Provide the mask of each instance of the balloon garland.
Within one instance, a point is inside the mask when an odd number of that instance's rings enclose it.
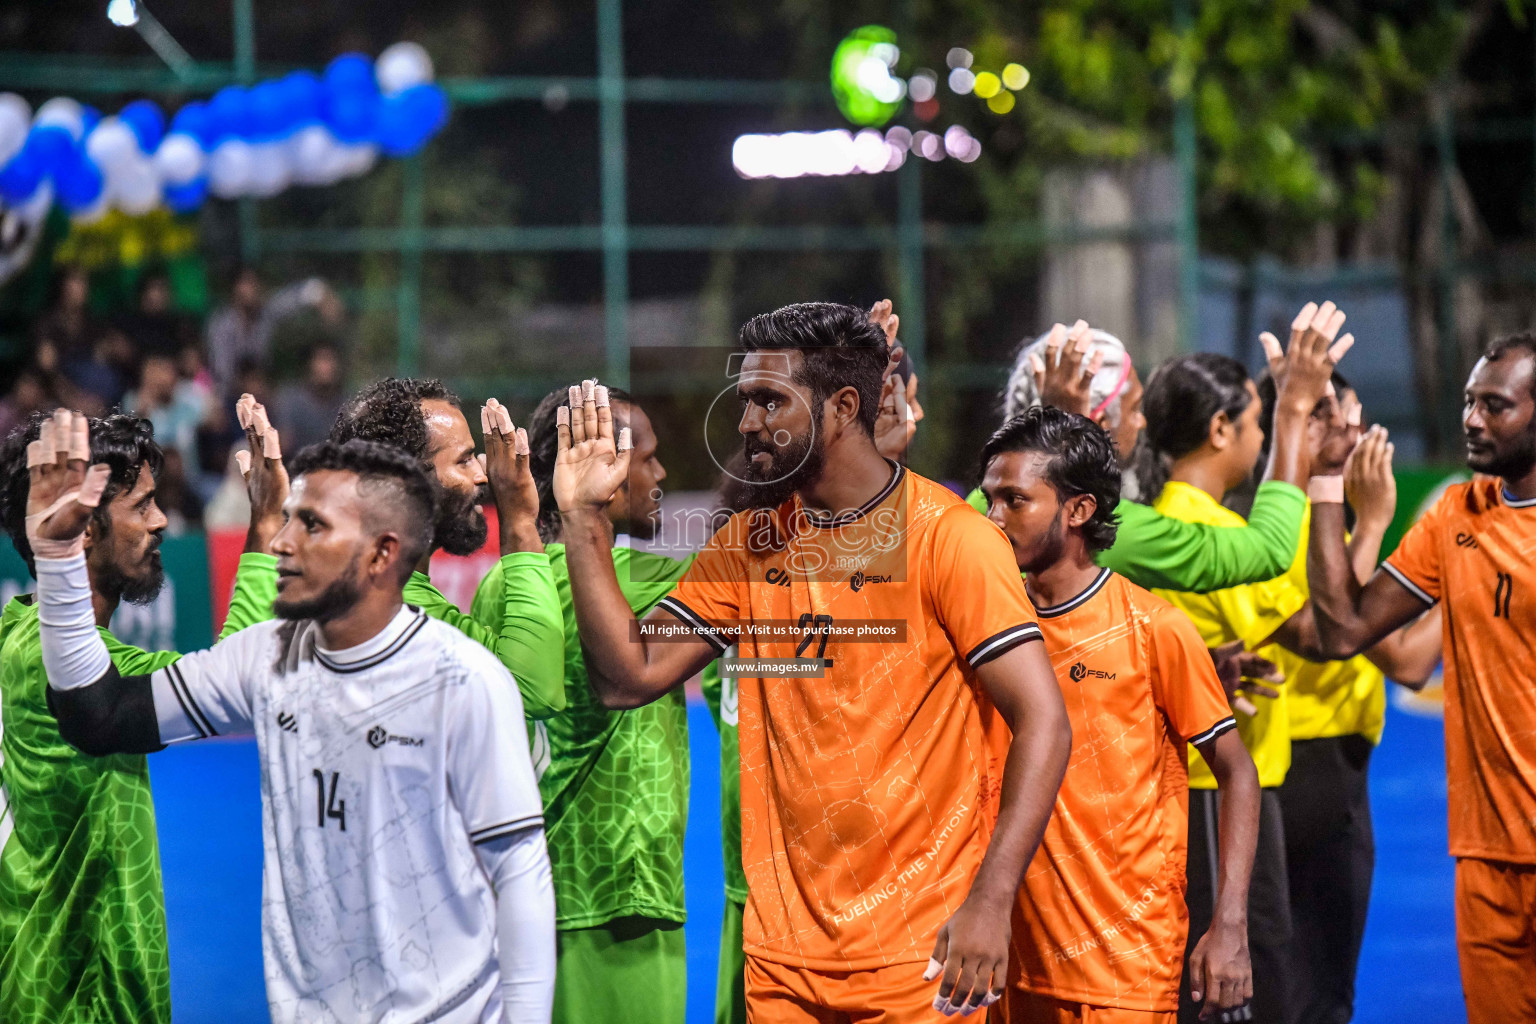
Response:
[[[195,210],[208,198],[271,197],[294,185],[322,186],[367,173],[381,154],[399,158],[419,151],[447,120],[448,104],[443,90],[434,83],[431,58],[419,44],[401,41],[385,50],[375,62],[360,54],[346,54],[333,59],[320,76],[300,70],[247,87],[227,86],[207,100],[185,104],[169,120],[154,102],[140,98],[109,117],[66,97],[51,98],[33,113],[25,100],[14,93],[0,93],[0,202],[23,223],[39,224],[56,201],[80,223],[97,221],[113,208],[136,217],[163,206],[179,213]]]

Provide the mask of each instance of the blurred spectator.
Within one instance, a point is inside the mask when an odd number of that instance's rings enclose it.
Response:
[[[251,512],[247,486],[234,455],[237,451],[248,450],[248,445],[243,441],[230,452],[221,480],[203,511],[203,525],[206,530],[245,529]]]
[[[180,453],[180,462],[185,466],[198,466],[198,429],[204,419],[205,405],[192,384],[178,379],[175,362],[165,355],[151,355],[144,360],[138,389],[126,396],[123,404],[125,412],[148,419],[152,423],[156,440],[167,453],[173,449]]]
[[[149,270],[142,275],[139,282],[136,308],[119,316],[117,325],[134,343],[140,358],[153,354],[176,358],[188,344],[194,343],[196,339],[190,320],[172,310],[172,296],[170,279],[163,271]]]
[[[232,450],[244,442],[244,435],[234,415],[234,408],[241,394],[250,393],[267,405],[272,406],[269,386],[261,363],[253,357],[246,357],[238,366],[234,384],[223,390],[214,390],[201,428],[198,433],[200,453],[199,469],[204,477],[216,479],[222,475]]]
[[[38,321],[35,330],[37,344],[51,344],[63,369],[67,370],[71,363],[90,361],[100,328],[86,308],[89,291],[88,278],[84,270],[76,266],[65,266],[59,270],[54,279],[48,308]]]
[[[161,472],[156,479],[156,503],[168,518],[167,533],[173,535],[184,533],[190,525],[196,524],[200,518],[202,506],[189,485],[186,469],[187,463],[179,450],[165,445],[156,429],[156,439],[161,441],[164,453],[164,460]]]
[[[264,364],[269,356],[273,328],[281,320],[305,308],[314,308],[327,323],[339,323],[344,309],[332,289],[318,277],[283,287],[268,297],[264,295],[261,281],[253,268],[241,268],[236,277],[230,304],[215,312],[207,325],[207,353],[215,381],[227,391],[243,361],[254,358]]]
[[[8,436],[12,430],[26,422],[33,413],[50,410],[58,405],[45,383],[41,374],[34,368],[28,367],[19,372],[10,391],[4,398],[0,398],[0,438]]]
[[[274,419],[286,451],[296,452],[309,445],[327,438],[342,404],[342,370],[340,354],[334,345],[323,343],[314,346],[309,355],[306,377],[302,381],[285,385],[278,390],[275,402]]]

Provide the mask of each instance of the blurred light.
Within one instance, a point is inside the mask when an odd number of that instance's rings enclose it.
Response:
[[[950,48],[946,56],[946,64],[951,68],[970,68],[973,62],[973,55],[967,50],[961,47]]]
[[[938,101],[934,98],[927,101],[914,104],[914,112],[919,119],[925,121],[931,121],[938,115],[940,108]]]
[[[948,76],[948,84],[952,91],[962,95],[968,94],[973,90],[976,79],[972,72],[965,68],[954,68]]]
[[[1010,63],[1004,67],[1001,77],[1003,84],[1010,90],[1021,90],[1027,86],[1030,80],[1030,72],[1020,64]]]
[[[987,100],[988,108],[998,114],[1005,114],[1012,110],[1015,105],[1014,95],[1010,92],[1002,92]]]
[[[831,86],[838,108],[848,120],[858,125],[873,126],[886,124],[896,113],[907,91],[906,83],[890,74],[900,55],[894,31],[882,26],[870,25],[858,29],[846,36],[837,47],[831,63]]]
[[[920,131],[914,134],[912,148],[915,153],[931,161],[938,161],[944,159],[944,146],[941,138],[933,133],[925,131]]]
[[[886,132],[885,137],[887,144],[904,152],[911,147],[913,136],[911,131],[902,126],[894,126]]]
[[[971,144],[974,140],[966,128],[960,125],[954,125],[945,131],[943,138],[945,152],[950,156],[959,159],[970,152]]]
[[[135,0],[110,0],[107,10],[107,16],[112,23],[121,27],[130,27],[138,23],[139,17]]]
[[[545,89],[542,101],[546,109],[552,112],[558,112],[562,110],[568,105],[570,98],[569,88],[562,84],[554,84]]]
[[[749,134],[738,137],[733,145],[732,162],[737,172],[745,178],[792,178],[804,176],[834,176],[881,173],[898,168],[905,158],[905,146],[896,144],[898,139],[905,141],[893,127],[891,136],[883,137],[877,130],[867,129],[855,135],[845,130],[834,130],[811,133]]]
[[[908,94],[914,102],[919,103],[933,99],[937,92],[937,77],[935,73],[925,68],[920,68],[915,71],[908,83]]]
[[[961,154],[957,158],[963,162],[968,163],[974,162],[981,155],[982,147],[980,141],[973,137],[969,139],[967,151]]]
[[[976,96],[983,99],[990,99],[1002,91],[1002,83],[998,76],[990,72],[983,72],[975,76],[973,90]]]

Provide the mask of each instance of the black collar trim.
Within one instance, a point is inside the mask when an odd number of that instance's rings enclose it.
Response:
[[[1037,618],[1053,618],[1067,613],[1082,605],[1092,598],[1105,584],[1111,575],[1111,569],[1104,568],[1087,588],[1076,596],[1065,602],[1054,606],[1036,609]]]
[[[906,468],[892,459],[885,458],[892,468],[892,476],[883,489],[858,509],[844,511],[834,516],[819,516],[800,505],[805,514],[805,521],[814,527],[822,529],[834,528],[855,522],[868,514],[889,498],[904,479]]]

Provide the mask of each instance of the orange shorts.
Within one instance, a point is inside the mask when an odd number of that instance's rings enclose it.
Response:
[[[932,1008],[938,993],[939,980],[923,981],[927,961],[856,971],[823,971],[798,968],[747,956],[745,970],[746,1015],[748,1024],[933,1024],[954,1020],[982,1021],[982,1013],[974,1013],[968,1018],[948,1018]]]
[[[988,1024],[1175,1024],[1177,1011],[1152,1011],[1093,1005],[1036,994],[1016,988],[1010,988],[999,1003],[992,1009]]]
[[[1468,1024],[1506,1024],[1517,1021],[1536,1021],[1536,866],[1462,858],[1456,864],[1456,901],[1457,941]]]

